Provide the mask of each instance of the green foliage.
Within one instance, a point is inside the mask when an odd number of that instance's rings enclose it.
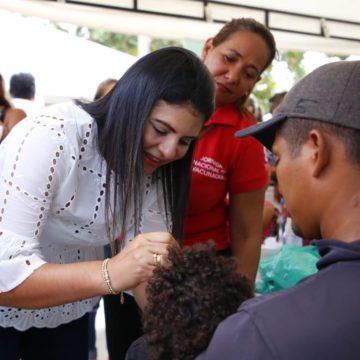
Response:
[[[130,35],[120,34],[103,30],[95,29],[89,29],[88,31],[89,35],[88,39],[101,44],[127,53],[132,55],[137,56],[138,50],[138,40],[136,35]]]
[[[342,61],[347,59],[350,56],[346,55],[332,54],[327,54],[327,56],[331,58],[332,57],[338,58],[338,60],[342,60]]]
[[[299,80],[305,75],[305,71],[301,63],[304,57],[304,53],[300,51],[295,51],[292,50],[280,53],[280,61],[284,61],[287,62],[289,70],[291,71],[294,77],[294,83],[295,83]]]
[[[99,29],[93,29],[85,27],[75,26],[72,31],[76,36],[83,37],[87,39],[118,50],[136,56],[138,55],[138,35],[130,35],[111,32],[105,30]],[[151,40],[150,47],[150,51],[154,51],[161,48],[171,46],[182,46],[181,42],[176,40],[159,39],[155,38]],[[56,23],[52,23],[54,27],[60,30],[69,32],[69,28],[64,25]]]
[[[106,46],[111,47],[116,49],[130,54],[136,56],[138,55],[138,37],[135,35],[128,35],[109,32],[101,30],[90,29],[89,32],[90,36],[90,40],[94,41]],[[171,46],[182,46],[178,41],[173,40],[155,39],[157,38],[151,40],[150,47],[150,51],[154,51],[161,48]]]
[[[269,112],[270,106],[269,99],[273,96],[276,91],[276,83],[272,76],[272,65],[262,74],[262,79],[256,86],[253,93],[262,108],[264,113]],[[280,52],[277,61],[283,61],[287,63],[287,66],[293,78],[293,85],[305,75],[305,70],[302,64],[302,61],[304,57],[304,53],[300,51],[295,51],[292,50],[284,52]]]
[[[269,111],[270,106],[269,102],[269,98],[274,94],[276,86],[275,80],[272,77],[272,72],[271,74],[272,66],[270,66],[262,75],[262,79],[258,82],[252,93],[258,101],[265,114]]]
[[[109,32],[103,30],[99,30],[89,29],[90,36],[90,40],[94,41],[112,48],[128,53],[135,56],[137,55],[137,35],[127,35]]]
[[[161,48],[172,46],[176,46],[181,47],[182,45],[183,44],[179,41],[175,40],[169,40],[159,39],[153,38],[150,45],[150,50],[153,51],[154,51]]]

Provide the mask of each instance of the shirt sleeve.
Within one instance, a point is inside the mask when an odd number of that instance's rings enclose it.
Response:
[[[147,349],[147,344],[145,336],[143,335],[132,343],[129,348],[126,354],[125,360],[150,360]]]
[[[219,325],[212,338],[207,349],[195,359],[198,360],[217,360],[225,358],[228,360],[270,360],[275,358],[264,340],[262,335],[253,321],[251,315],[245,311],[240,311],[226,319]]]
[[[236,141],[243,141],[239,144],[240,150],[233,154],[237,154],[235,159],[234,159],[229,181],[229,189],[231,193],[237,193],[257,190],[266,186],[267,186],[269,178],[264,147],[256,140],[252,138],[241,139]]]
[[[49,118],[49,124],[24,120],[12,131],[2,144],[0,148],[0,263],[0,292],[9,291],[20,284],[35,270],[45,263],[42,254],[42,247],[47,246],[39,240],[44,223],[51,209],[52,200],[57,190],[67,173],[66,150],[69,146],[66,141],[64,133],[59,125],[58,129],[52,125]]]

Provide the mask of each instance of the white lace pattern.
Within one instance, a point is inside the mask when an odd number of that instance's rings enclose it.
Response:
[[[104,203],[105,193],[105,164],[97,149],[97,126],[93,119],[79,107],[71,102],[45,108],[40,116],[25,119],[18,124],[0,146],[0,292],[9,291],[24,281],[35,270],[45,263],[69,263],[103,258],[103,246],[108,243],[105,228]],[[80,317],[92,309],[97,299],[96,298],[40,310],[29,310],[0,307],[0,326],[25,330],[31,327],[54,327]],[[147,177],[139,232],[152,231],[168,231],[160,188]],[[133,218],[129,217],[128,231],[125,238],[125,244],[133,238]]]

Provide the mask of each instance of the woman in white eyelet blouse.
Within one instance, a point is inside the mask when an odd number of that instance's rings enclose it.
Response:
[[[0,354],[6,354],[5,359],[64,359],[87,359],[87,351],[87,323],[71,329],[92,309],[99,296],[136,288],[150,276],[159,258],[166,255],[168,245],[176,243],[173,237],[181,241],[183,217],[185,211],[193,140],[198,136],[203,123],[213,111],[213,83],[207,70],[193,53],[179,48],[166,48],[152,53],[137,61],[119,81],[110,93],[95,103],[71,102],[47,107],[37,116],[25,119],[12,132],[0,146]],[[11,342],[15,336],[24,336],[35,328],[59,328],[69,326],[68,330],[56,335],[55,346],[41,333],[41,350],[20,345],[15,349]],[[122,233],[124,249],[107,262],[103,263],[103,246]],[[80,338],[70,344],[64,333],[75,334]]]

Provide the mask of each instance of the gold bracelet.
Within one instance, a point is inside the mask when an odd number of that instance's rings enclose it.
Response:
[[[102,273],[104,281],[106,284],[109,291],[109,294],[116,295],[118,295],[117,294],[114,290],[111,285],[110,279],[107,267],[108,263],[110,259],[108,258],[107,258],[103,261],[102,266]]]

